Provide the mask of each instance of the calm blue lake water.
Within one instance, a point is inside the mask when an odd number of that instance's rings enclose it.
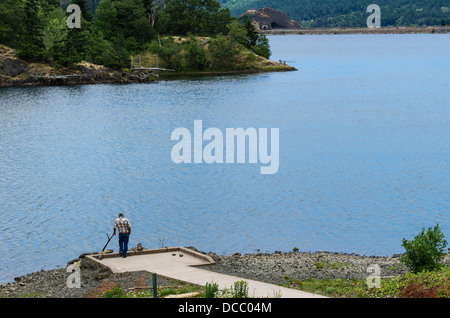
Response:
[[[440,223],[446,235],[450,239],[450,105],[449,101],[450,65],[450,35],[354,35],[278,36],[270,37],[274,60],[287,60],[298,68],[297,72],[195,78],[147,84],[0,89],[0,269],[0,283],[30,272],[66,266],[67,261],[89,251],[101,251],[118,213],[122,210],[132,223],[131,248],[140,242],[147,248],[166,246],[192,246],[217,253],[290,251],[293,247],[312,252],[321,250],[376,255],[390,255],[403,252],[400,240],[415,236],[422,228]],[[280,128],[280,167],[276,175],[260,175],[260,164],[220,164],[175,165],[171,159],[171,133],[175,128],[186,127],[192,131],[195,119],[202,119],[204,128]],[[116,238],[108,246],[117,250]]]

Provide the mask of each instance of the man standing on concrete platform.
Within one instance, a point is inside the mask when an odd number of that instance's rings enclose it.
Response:
[[[118,229],[119,235],[119,253],[121,253],[123,258],[125,258],[128,249],[128,245],[129,237],[131,233],[131,228],[130,223],[128,219],[124,218],[124,214],[120,211],[119,216],[116,220],[115,220],[113,232],[113,237],[116,233],[116,228]]]

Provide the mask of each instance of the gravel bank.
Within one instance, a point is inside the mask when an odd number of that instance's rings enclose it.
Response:
[[[408,271],[400,261],[400,256],[387,257],[363,256],[355,254],[351,254],[327,252],[321,252],[309,253],[294,251],[285,253],[281,252],[276,252],[272,254],[259,253],[248,255],[242,255],[238,254],[226,256],[219,256],[212,253],[208,254],[218,263],[214,266],[207,267],[210,270],[235,275],[240,277],[262,281],[275,284],[283,283],[286,277],[293,279],[306,280],[310,278],[321,279],[360,279],[367,278],[370,274],[367,270],[370,265],[377,264],[380,268],[382,277],[389,276],[396,276],[404,274]]]
[[[85,253],[77,259],[68,262],[67,266],[75,262],[80,265],[81,283],[81,288],[71,288],[67,287],[67,282],[70,275],[65,269],[45,270],[14,278],[14,283],[5,283],[0,285],[0,298],[20,298],[24,297],[29,298],[97,298],[101,297],[102,293],[108,290],[112,290],[118,283],[125,291],[138,289],[143,291],[152,287],[152,274],[147,272],[136,272],[113,274],[108,270],[94,265],[84,260]],[[168,279],[162,277],[158,277],[158,285],[162,287],[165,286],[171,286],[175,283]]]
[[[242,255],[238,253],[230,255],[218,255],[214,253],[207,253],[216,261],[216,265],[201,268],[236,276],[276,284],[284,283],[285,278],[304,280],[309,278],[324,279],[365,279],[371,274],[367,272],[369,266],[375,264],[380,267],[382,277],[403,275],[408,271],[400,261],[400,254],[389,257],[363,256],[355,254],[324,252],[307,253],[299,251],[295,248],[292,252],[259,253]],[[0,285],[0,297],[10,297],[73,298],[100,297],[101,293],[113,288],[117,283],[126,290],[131,288],[151,286],[152,280],[151,273],[141,272],[118,274],[111,274],[108,270],[92,265],[84,260],[84,254],[77,259],[70,261],[67,265],[77,262],[81,267],[81,288],[67,288],[67,280],[70,274],[64,269],[37,272],[20,277],[16,277],[14,282]],[[174,285],[172,281],[158,276],[158,285],[163,286]],[[445,257],[445,263],[450,265],[450,253]]]

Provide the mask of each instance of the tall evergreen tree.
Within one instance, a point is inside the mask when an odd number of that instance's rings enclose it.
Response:
[[[0,3],[0,43],[2,43],[10,46],[16,49],[19,45],[19,41],[20,37],[23,31],[23,23],[25,16],[24,0],[2,0]]]
[[[221,9],[220,3],[216,0],[167,0],[164,11],[168,19],[166,32],[176,35],[185,35],[189,32],[198,35],[213,35],[219,33],[225,33],[227,30],[227,26],[233,19],[228,9]]]
[[[46,24],[43,30],[43,42],[44,40],[46,59],[53,59],[55,54],[55,46],[60,42],[65,39],[66,39],[68,30],[67,25],[67,16],[61,8],[55,8],[49,12],[46,16]]]
[[[247,32],[248,39],[247,40],[245,44],[246,48],[250,48],[256,45],[258,40],[258,36],[259,34],[253,22],[250,18],[247,18],[244,23],[244,26]]]
[[[86,7],[89,12],[94,16],[95,16],[95,12],[101,1],[102,0],[87,0],[86,3]]]
[[[244,26],[246,30],[247,36],[247,40],[244,44],[245,47],[251,50],[258,55],[262,56],[268,59],[271,55],[270,46],[269,41],[265,34],[258,32],[255,25],[249,17],[244,23]]]
[[[43,24],[40,18],[40,5],[39,0],[25,0],[25,10],[24,33],[21,39],[21,47],[19,53],[20,56],[25,59],[37,61],[42,60],[44,56],[45,50],[42,34]]]
[[[61,8],[61,4],[60,0],[40,0],[42,11],[44,15],[53,10],[56,8]]]
[[[83,9],[85,0],[71,0],[70,4],[76,4],[80,6],[81,12],[81,28],[68,28],[63,38],[54,44],[54,58],[58,66],[69,67],[84,60],[86,56],[91,35],[91,23],[85,19],[85,15]],[[69,12],[66,13],[67,19],[71,13]],[[84,10],[87,10],[85,6]]]
[[[69,4],[74,4],[79,6],[81,11],[82,16],[85,20],[89,22],[93,21],[93,15],[88,9],[86,3],[87,0],[70,0]]]
[[[137,49],[147,42],[151,41],[155,34],[155,32],[146,14],[146,10],[142,0],[115,0],[114,4],[117,11],[117,27],[119,31],[124,37],[128,43],[128,49]]]
[[[110,40],[117,34],[118,30],[117,23],[118,25],[117,10],[112,0],[102,0],[99,5],[96,11],[96,18],[94,21],[94,26],[104,35],[105,39]]]

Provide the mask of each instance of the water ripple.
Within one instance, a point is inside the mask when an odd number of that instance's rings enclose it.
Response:
[[[295,60],[300,72],[210,77],[161,82],[157,84],[75,86],[71,87],[11,88],[0,90],[0,203],[2,243],[0,253],[9,256],[0,260],[0,282],[34,271],[62,266],[83,252],[101,250],[118,212],[123,211],[133,224],[131,246],[141,242],[148,248],[172,245],[195,246],[200,249],[220,253],[289,250],[296,246],[303,251],[326,250],[375,255],[385,255],[401,252],[401,239],[415,235],[423,227],[439,222],[449,236],[450,179],[448,155],[450,151],[448,93],[449,65],[444,46],[448,44],[448,35],[420,35],[400,37],[386,35],[377,37],[358,36],[308,37],[271,37],[274,60]],[[280,171],[272,177],[259,175],[259,165],[174,165],[170,159],[171,133],[175,128],[186,127],[192,131],[194,119],[202,119],[205,127],[280,128]],[[112,241],[110,247],[116,249],[117,242]]]

